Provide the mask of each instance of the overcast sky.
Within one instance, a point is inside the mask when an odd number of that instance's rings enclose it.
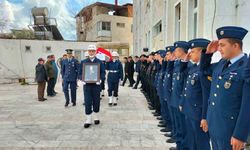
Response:
[[[76,27],[75,20],[74,16],[85,6],[95,2],[97,1],[102,2],[110,3],[114,4],[115,0],[0,0],[0,26],[4,21],[5,25],[4,31],[7,32],[9,28],[10,29],[14,29],[12,28],[19,29],[26,28],[30,24],[32,20],[31,15],[31,9],[36,6],[37,7],[46,7],[49,9],[49,13],[50,17],[55,18],[57,19],[58,27],[62,34],[65,40],[75,40],[76,38]],[[134,0],[119,0],[119,4],[130,3]]]

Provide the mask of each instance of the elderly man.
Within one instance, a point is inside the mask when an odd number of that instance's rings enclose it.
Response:
[[[44,94],[47,78],[47,76],[46,71],[44,66],[44,62],[45,60],[41,58],[38,59],[38,65],[37,63],[35,70],[36,68],[36,73],[35,80],[38,84],[38,101],[44,101],[48,99],[44,98]]]

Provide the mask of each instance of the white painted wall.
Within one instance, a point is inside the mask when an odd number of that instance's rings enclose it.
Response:
[[[0,39],[0,83],[7,82],[11,79],[15,80],[19,78],[25,78],[30,80],[33,81],[35,73],[35,67],[37,63],[37,59],[40,57],[46,59],[48,55],[54,54],[57,60],[59,58],[64,54],[65,54],[65,49],[81,50],[82,51],[86,50],[89,44],[96,44],[92,42],[82,42],[60,41],[54,41],[32,40],[26,40],[4,39]],[[25,52],[25,46],[30,46],[31,48],[31,52]],[[51,47],[51,52],[47,52],[46,49],[47,45]]]
[[[162,19],[163,24],[162,28],[163,34],[163,43],[161,40],[153,39],[151,34],[150,37],[150,51],[153,51],[153,45],[157,45],[163,49],[165,46],[172,45],[175,40],[175,6],[179,3],[181,3],[181,27],[180,40],[191,40],[190,32],[190,25],[191,15],[187,14],[192,10],[192,5],[190,5],[193,0],[161,0],[160,2],[157,0],[134,0],[133,4],[134,8],[134,29],[134,47],[137,54],[142,54],[142,48],[146,46],[145,37],[146,33],[152,29],[156,20]],[[217,39],[216,33],[216,29],[222,26],[226,26],[233,25],[240,26],[246,28],[249,32],[245,38],[243,42],[243,49],[245,53],[250,53],[250,15],[249,11],[250,7],[250,0],[198,0],[198,37],[201,37],[213,40]],[[220,54],[215,54],[214,61],[220,59]],[[150,9],[146,12],[148,3],[150,5]],[[156,3],[160,7],[153,7]],[[158,9],[165,9],[163,10],[156,10]]]

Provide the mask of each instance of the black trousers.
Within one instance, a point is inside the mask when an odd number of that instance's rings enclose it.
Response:
[[[50,78],[48,81],[47,90],[47,95],[50,96],[54,95],[53,89],[54,85],[55,80],[54,82],[55,79],[54,78]]]
[[[135,82],[134,78],[133,77],[134,73],[130,73],[132,74],[128,74],[128,77],[130,84],[131,87]]]
[[[136,83],[134,87],[137,88],[141,80],[141,77],[140,72],[137,76],[137,78]]]
[[[124,86],[128,78],[128,75],[126,73],[123,81],[122,86]]]

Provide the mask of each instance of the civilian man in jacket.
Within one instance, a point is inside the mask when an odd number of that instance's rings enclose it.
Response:
[[[44,98],[44,92],[46,84],[47,78],[46,69],[45,71],[44,63],[44,59],[40,58],[38,60],[38,64],[37,64],[35,69],[36,69],[35,81],[38,83],[38,90],[37,88],[38,96],[38,101],[44,101],[48,99]]]

